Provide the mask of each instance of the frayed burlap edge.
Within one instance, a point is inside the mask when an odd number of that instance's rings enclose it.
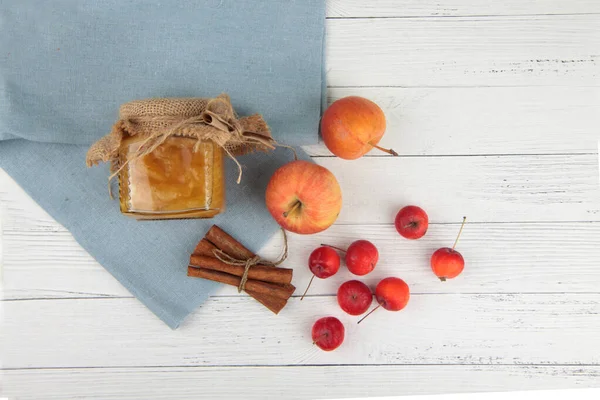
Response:
[[[277,144],[273,139],[268,126],[260,114],[256,114],[248,117],[238,118],[226,93],[212,99],[198,98],[158,98],[132,101],[121,106],[119,112],[119,120],[114,124],[110,133],[93,144],[87,152],[86,161],[88,167],[103,162],[111,162],[111,179],[129,162],[150,153],[171,136],[180,136],[198,139],[198,147],[202,141],[212,141],[221,148],[236,162],[239,171],[238,184],[241,179],[242,169],[235,157],[257,150],[265,151],[274,149]],[[123,139],[131,136],[139,136],[145,139],[137,151],[125,162],[120,162],[119,149]]]

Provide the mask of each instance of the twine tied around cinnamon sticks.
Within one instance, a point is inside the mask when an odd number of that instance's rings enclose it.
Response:
[[[211,141],[221,148],[236,164],[238,168],[237,184],[241,182],[242,167],[235,157],[257,150],[265,151],[274,150],[277,146],[290,147],[278,143],[272,138],[270,129],[260,114],[256,114],[246,117],[239,118],[235,112],[227,94],[222,94],[214,98],[158,98],[132,101],[121,106],[119,112],[119,119],[113,126],[111,132],[92,145],[88,151],[85,161],[88,167],[104,162],[111,162],[111,174],[109,178],[109,194],[111,180],[130,162],[150,153],[172,136],[177,136],[193,138],[198,140],[195,150],[199,148],[202,141]],[[123,139],[131,136],[139,136],[145,139],[137,150],[125,161],[120,158],[119,151]]]
[[[188,268],[188,276],[205,279],[222,283],[240,288],[277,315],[286,305],[288,300],[296,289],[291,283],[293,275],[293,269],[272,266],[281,263],[287,255],[287,239],[284,235],[285,243],[284,255],[275,263],[270,262],[255,264],[257,255],[245,247],[239,242],[216,225],[213,225],[199,242],[190,257]],[[223,253],[227,256],[221,258],[229,262],[225,262],[215,256]],[[246,282],[242,286],[242,278],[246,274]],[[218,248],[222,253],[216,252]]]
[[[219,248],[213,250],[213,253],[217,259],[229,265],[233,265],[244,266],[244,272],[241,278],[240,284],[238,286],[238,293],[241,293],[245,288],[246,283],[248,279],[248,274],[251,268],[259,264],[274,267],[276,267],[283,263],[288,257],[288,245],[287,236],[285,231],[282,227],[284,242],[284,250],[282,256],[276,261],[272,262],[261,258],[262,257],[256,255],[245,260],[238,259],[229,255]]]

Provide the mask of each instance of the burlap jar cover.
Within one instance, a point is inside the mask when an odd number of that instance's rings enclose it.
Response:
[[[89,167],[102,162],[111,162],[111,175],[109,179],[109,189],[111,180],[130,161],[148,154],[153,151],[172,135],[197,139],[199,146],[202,141],[212,141],[226,152],[238,165],[238,184],[241,180],[242,169],[235,156],[258,150],[273,150],[277,144],[272,138],[269,128],[261,115],[257,114],[246,117],[238,118],[226,93],[212,99],[200,98],[158,98],[134,101],[121,105],[119,112],[119,119],[113,126],[111,132],[92,145],[87,153],[86,162]],[[124,163],[120,162],[119,151],[122,140],[129,136],[139,136],[146,138],[139,149]]]

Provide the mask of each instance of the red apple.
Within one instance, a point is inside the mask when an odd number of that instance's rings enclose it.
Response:
[[[312,334],[313,344],[315,344],[324,351],[331,351],[339,347],[343,342],[345,334],[345,329],[342,323],[336,317],[324,317],[315,322],[312,328]]]
[[[334,175],[324,167],[306,161],[296,160],[279,168],[271,178],[266,191],[266,205],[269,211],[278,224],[288,231],[301,234],[312,234],[325,230],[334,223],[341,209],[342,203],[341,189]]]
[[[401,311],[407,304],[410,297],[410,293],[408,285],[400,278],[390,277],[384,279],[379,282],[376,288],[375,295],[378,303],[385,309],[391,311]]]
[[[340,258],[337,252],[333,248],[326,246],[321,246],[312,252],[309,257],[309,268],[313,274],[319,278],[324,279],[333,276],[340,269]]]
[[[442,282],[457,277],[464,269],[465,262],[461,254],[457,251],[455,249],[463,229],[466,222],[466,217],[464,217],[462,224],[456,239],[452,248],[445,247],[437,250],[433,253],[430,261],[431,267],[434,273]]]
[[[397,213],[395,220],[395,226],[399,234],[405,238],[410,239],[419,239],[426,234],[428,227],[428,216],[424,210],[416,206],[406,206]]]
[[[461,254],[457,251],[451,248],[440,248],[434,252],[431,258],[431,267],[434,273],[442,282],[456,277],[464,270],[464,260]]]
[[[379,308],[382,307],[389,311],[401,311],[407,304],[410,297],[410,291],[408,286],[401,278],[389,277],[380,281],[377,286],[375,292],[375,297],[379,305],[372,310],[364,317],[357,322],[360,323],[371,314]]]
[[[384,134],[386,127],[385,115],[379,106],[370,100],[355,95],[337,100],[328,107],[324,113],[321,122],[321,134],[328,149],[335,155],[341,158],[350,160],[359,158],[374,148],[378,149],[397,156],[398,154],[392,150],[384,149],[377,145]]]
[[[303,300],[315,276],[321,279],[326,279],[336,274],[340,267],[340,258],[337,252],[333,248],[326,246],[322,246],[314,250],[310,255],[308,263],[310,269],[313,274],[305,291],[300,300]]]
[[[352,280],[344,283],[340,286],[337,292],[337,297],[338,303],[342,309],[342,310],[351,315],[360,315],[367,311],[371,304],[373,296],[371,291],[367,285],[357,280]]]
[[[370,273],[375,267],[378,261],[379,254],[377,249],[374,244],[366,240],[357,240],[350,245],[346,251],[345,261],[348,269],[351,273],[361,276]]]

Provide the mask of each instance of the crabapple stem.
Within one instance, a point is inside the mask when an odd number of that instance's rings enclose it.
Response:
[[[356,323],[359,324],[371,314],[375,311],[380,307],[381,307],[381,304],[380,304],[368,313],[362,318]]]
[[[312,283],[315,276],[314,273],[310,280],[308,285],[300,300],[302,301],[309,289]]]
[[[368,142],[368,144],[377,149],[384,152],[389,154],[393,156],[399,156],[399,154],[392,149],[387,149],[377,145],[370,142]]]
[[[322,242],[321,246],[324,246],[332,248],[345,253],[346,252],[348,251],[341,248],[327,244],[323,244]]]
[[[454,250],[457,244],[464,227],[464,226],[466,222],[466,217],[467,216],[463,217],[463,221],[456,239],[452,248],[452,250]]]
[[[318,337],[313,341],[313,345],[315,345],[319,340],[325,336],[327,336],[327,333],[325,333],[323,334]]]
[[[296,201],[293,205],[289,210],[284,212],[283,215],[286,218],[299,207],[301,206],[301,202],[298,200],[296,200]]]

